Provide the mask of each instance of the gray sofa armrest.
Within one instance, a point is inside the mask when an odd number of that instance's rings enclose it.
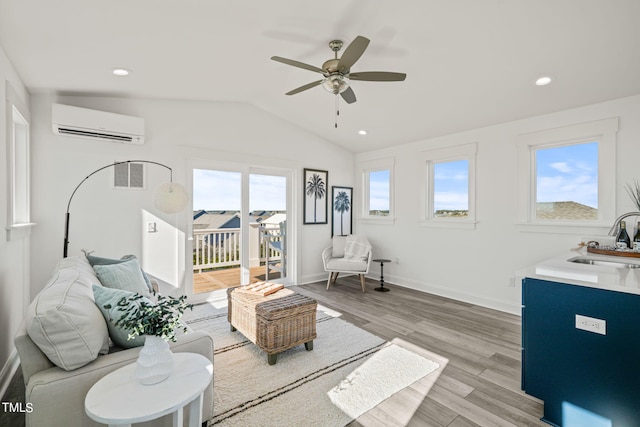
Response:
[[[17,352],[20,358],[22,372],[25,384],[27,384],[32,376],[36,373],[55,366],[40,350],[27,334],[20,335],[15,338],[15,344]]]
[[[88,426],[103,426],[94,422],[86,415],[84,408],[84,399],[90,388],[100,379],[109,373],[136,360],[141,347],[139,347],[99,356],[95,361],[69,372],[55,366],[39,371],[30,368],[29,380],[25,380],[26,385],[25,400],[33,404],[33,412],[26,414],[26,426],[56,425],[73,426],[83,427]],[[213,338],[204,331],[192,331],[187,334],[180,335],[177,342],[171,344],[172,352],[190,352],[203,355],[213,362]],[[213,382],[205,391],[203,398],[203,420],[210,419],[213,415]],[[148,426],[171,426],[171,416],[166,416],[161,419],[135,425]],[[37,348],[37,353],[41,353]]]

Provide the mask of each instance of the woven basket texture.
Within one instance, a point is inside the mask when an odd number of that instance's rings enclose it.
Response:
[[[317,301],[286,288],[265,297],[244,292],[234,292],[234,287],[227,290],[228,300],[228,321],[247,338],[268,354],[276,354],[298,345],[314,340],[317,336],[316,331],[316,319]]]

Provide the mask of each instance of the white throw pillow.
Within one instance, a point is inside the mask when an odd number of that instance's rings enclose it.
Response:
[[[367,239],[361,236],[351,235],[346,238],[344,253],[345,251],[344,258],[346,259],[356,261],[361,261],[367,259],[371,246]]]
[[[333,236],[332,247],[333,245],[332,252],[332,257],[336,258],[343,257],[344,257],[345,253],[345,250],[346,236]]]
[[[94,360],[101,354],[106,354],[109,348],[108,331],[104,318],[94,301],[92,283],[99,283],[89,263],[82,256],[63,259],[56,268],[52,277],[47,285],[34,299],[28,309],[26,323],[28,335],[52,363],[68,371],[81,367]]]

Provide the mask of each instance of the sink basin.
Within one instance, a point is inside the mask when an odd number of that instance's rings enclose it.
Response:
[[[613,267],[618,268],[628,268],[633,269],[640,268],[640,264],[631,263],[618,261],[606,260],[594,258],[584,257],[576,257],[568,260],[570,262],[582,264],[597,265]]]

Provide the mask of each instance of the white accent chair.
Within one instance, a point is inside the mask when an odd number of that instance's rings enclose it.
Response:
[[[361,236],[353,235],[347,236],[334,236],[332,246],[325,248],[322,253],[323,264],[325,271],[329,272],[329,277],[327,283],[327,289],[328,291],[332,283],[335,283],[339,273],[356,274],[360,276],[362,291],[366,293],[365,282],[365,274],[368,273],[372,257],[372,248],[367,239]]]

